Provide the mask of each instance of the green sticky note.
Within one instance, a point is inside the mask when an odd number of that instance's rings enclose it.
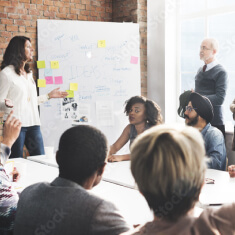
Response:
[[[68,94],[67,98],[73,98],[74,96],[74,91],[70,90],[66,90],[66,91]]]
[[[78,89],[78,83],[70,83],[70,90],[73,91],[77,91]]]
[[[45,65],[45,61],[37,61],[37,68],[39,69],[47,67]]]
[[[106,41],[104,40],[98,40],[98,48],[105,48],[106,46]]]
[[[58,69],[59,67],[59,61],[51,61],[51,69]]]
[[[37,81],[38,87],[46,87],[46,80],[44,79],[38,79]]]

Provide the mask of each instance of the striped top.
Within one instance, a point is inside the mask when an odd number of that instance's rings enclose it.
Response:
[[[19,197],[16,191],[13,189],[12,184],[4,168],[4,166],[10,154],[10,149],[5,145],[1,143],[0,146],[0,159],[1,163],[0,168],[0,234],[2,234],[4,230],[5,231],[9,231],[13,230],[14,221],[15,217],[16,210]]]

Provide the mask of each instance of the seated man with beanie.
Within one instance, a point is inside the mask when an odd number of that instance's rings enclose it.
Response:
[[[184,114],[185,122],[187,125],[192,126],[198,128],[201,133],[203,137],[206,151],[206,154],[209,158],[208,164],[208,168],[226,171],[226,151],[224,138],[222,132],[210,125],[213,118],[213,107],[210,101],[207,97],[201,95],[195,92],[191,92],[189,99],[189,102]]]
[[[60,138],[59,147],[56,156],[57,162],[59,166],[59,176],[51,183],[44,182],[35,184],[28,187],[21,193],[18,205],[15,222],[14,234],[25,235],[49,234],[58,235],[78,235],[76,234],[86,235],[90,234],[97,235],[116,235],[129,230],[129,226],[125,222],[113,204],[98,197],[87,191],[97,185],[100,181],[105,168],[108,149],[107,140],[102,132],[93,127],[85,125],[80,125],[72,128],[65,131]]]

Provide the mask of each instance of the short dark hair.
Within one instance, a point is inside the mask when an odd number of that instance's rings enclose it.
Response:
[[[59,176],[73,181],[82,185],[84,181],[94,174],[100,167],[104,165],[107,156],[108,148],[107,140],[104,134],[99,130],[94,127],[87,125],[78,125],[80,126],[73,127],[65,131],[62,135],[59,142],[59,148],[57,154],[57,160],[59,167]]]
[[[132,97],[124,103],[127,105],[125,106],[124,113],[126,113],[126,115],[128,115],[132,106],[137,103],[141,103],[145,105],[146,115],[147,121],[151,127],[152,126],[159,124],[160,124],[163,122],[161,113],[161,109],[160,106],[153,101],[142,96],[135,96],[133,97]]]
[[[24,63],[26,60],[25,49],[25,45],[26,41],[30,41],[30,38],[23,36],[14,36],[10,41],[6,49],[4,54],[3,59],[1,66],[1,70],[5,68],[5,67],[9,65],[13,65],[16,73],[19,75],[20,75],[20,69],[23,65],[23,61]],[[26,63],[24,68],[27,73],[28,73],[31,71],[29,66],[30,65]]]

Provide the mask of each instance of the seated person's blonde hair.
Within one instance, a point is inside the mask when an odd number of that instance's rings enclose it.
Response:
[[[181,216],[185,215],[192,208],[198,200],[201,188],[204,182],[205,172],[206,168],[204,143],[201,135],[199,131],[192,127],[186,127],[183,129],[179,129],[165,125],[159,125],[146,131],[138,137],[133,143],[131,150],[131,170],[140,191],[146,199],[150,208],[152,209],[156,217],[167,220],[175,221]]]

